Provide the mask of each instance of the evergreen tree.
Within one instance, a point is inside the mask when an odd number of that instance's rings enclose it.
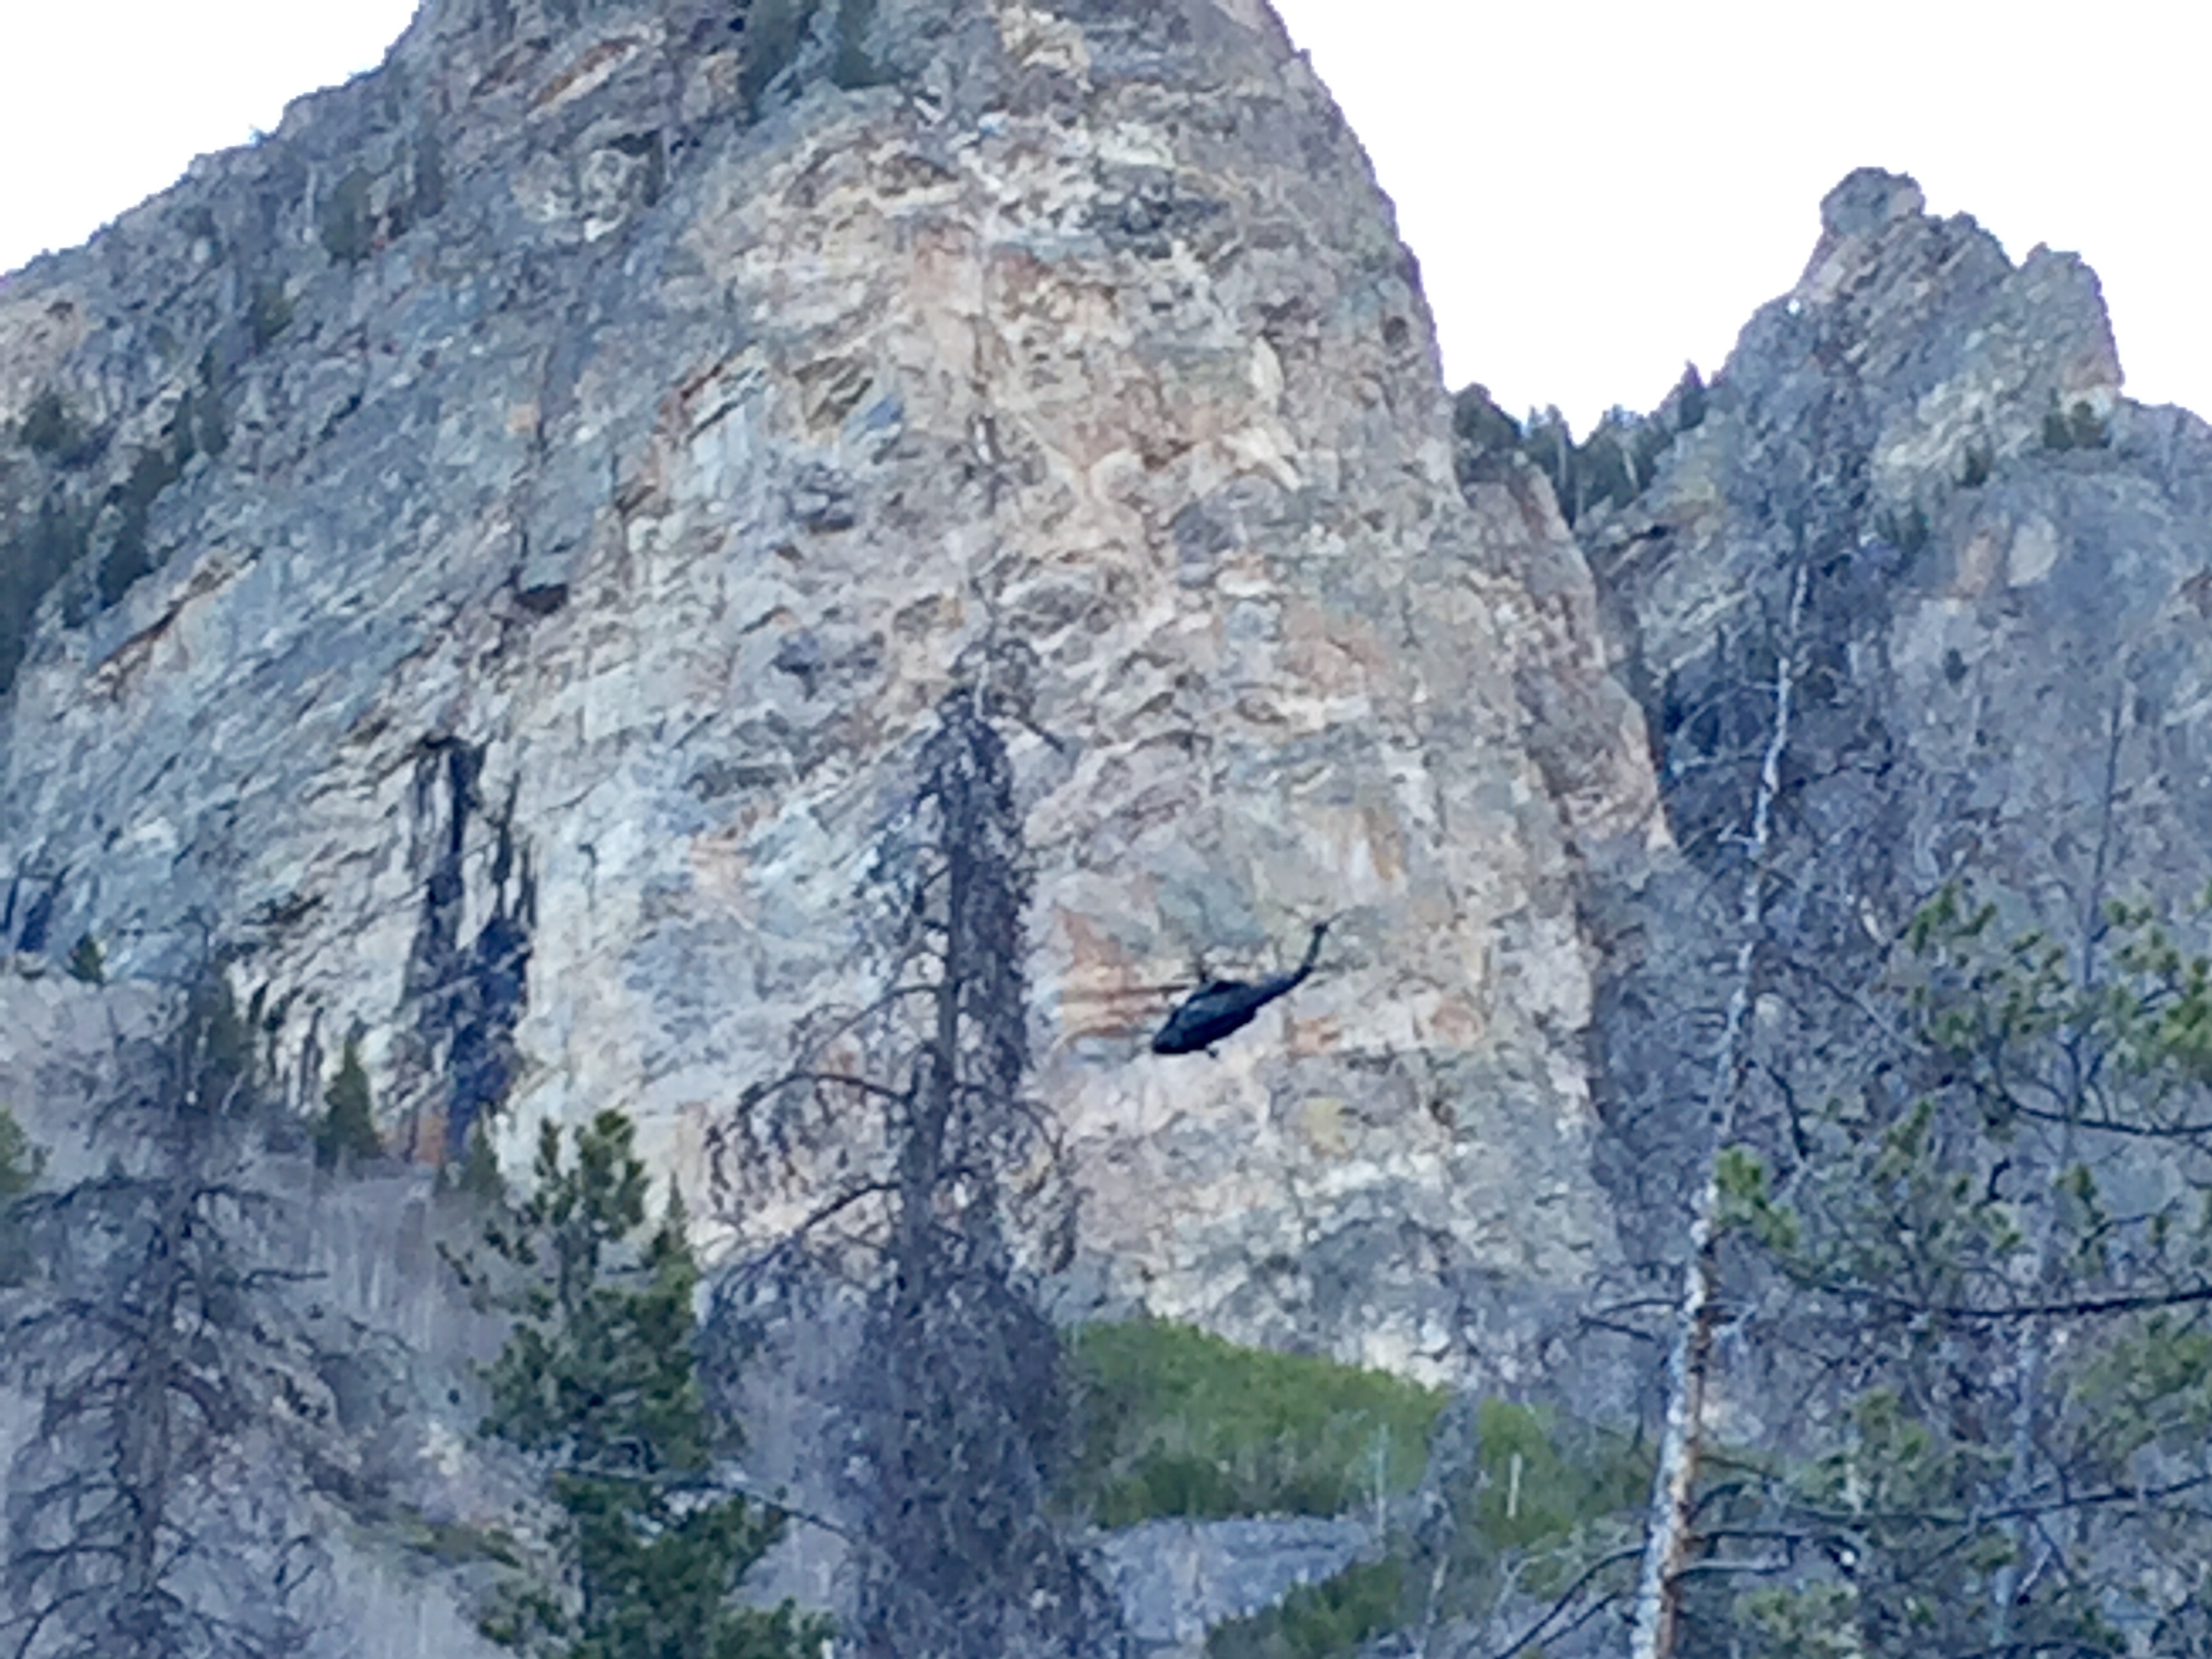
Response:
[[[71,977],[82,982],[97,987],[106,984],[106,974],[103,953],[96,939],[88,933],[81,936],[72,951],[65,969]]]
[[[1745,1151],[1723,1160],[1728,1223],[1778,1275],[1787,1357],[1770,1374],[1807,1380],[1803,1435],[1735,1507],[1742,1534],[1779,1542],[1793,1582],[1740,1598],[1738,1645],[1746,1653],[1880,1656],[2212,1654],[2212,958],[2185,951],[2148,906],[2113,905],[2072,950],[2036,932],[2002,938],[1995,908],[1946,893],[1916,921],[1903,985],[1910,1054],[1817,1119],[1800,1164],[1778,1182]]]
[[[30,1271],[31,1261],[22,1212],[22,1200],[33,1189],[43,1172],[46,1160],[43,1150],[33,1145],[10,1110],[0,1103],[0,1287],[19,1284]]]
[[[521,1587],[486,1630],[512,1645],[568,1659],[778,1659],[814,1653],[826,1632],[786,1606],[773,1614],[732,1605],[741,1576],[781,1535],[781,1517],[717,1485],[715,1456],[733,1449],[709,1419],[695,1370],[694,1297],[699,1277],[674,1189],[660,1221],[644,1238],[648,1183],[627,1117],[611,1110],[574,1132],[573,1160],[564,1162],[557,1127],[543,1127],[531,1197],[485,1231],[487,1244],[524,1279],[507,1299],[517,1319],[488,1380],[492,1405],[484,1429],[544,1461],[553,1498],[565,1516],[566,1595],[541,1585]]]
[[[315,1127],[314,1139],[317,1164],[326,1170],[380,1157],[384,1148],[375,1126],[370,1090],[356,1039],[349,1036],[343,1044],[339,1068],[325,1093],[325,1115]]]

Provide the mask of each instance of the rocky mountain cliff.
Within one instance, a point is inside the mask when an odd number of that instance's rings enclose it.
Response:
[[[703,1208],[706,1139],[740,1091],[777,1066],[809,1011],[856,1000],[862,877],[941,690],[983,678],[1013,708],[1033,854],[1038,1079],[1079,1160],[1082,1305],[1146,1309],[1441,1377],[1525,1370],[1529,1308],[1573,1296],[1613,1253],[1582,1051],[1597,963],[1576,919],[1581,849],[1657,833],[1642,721],[1603,671],[1581,561],[1537,501],[1460,501],[1425,302],[1355,141],[1271,15],[1241,0],[1085,6],[805,8],[438,3],[374,75],[300,103],[265,143],[213,158],[82,250],[31,266],[0,295],[6,538],[26,568],[59,545],[9,689],[1,829],[12,946],[33,962],[95,940],[113,981],[163,980],[213,936],[303,1112],[356,1037],[389,1144],[416,1160],[453,1160],[479,1131],[518,1160],[538,1124],[618,1103]],[[1191,969],[1279,963],[1324,914],[1341,915],[1314,984],[1220,1058],[1153,1059],[1145,1038]],[[803,1176],[783,1207],[710,1217],[722,1242],[771,1236],[810,1201]]]
[[[380,71],[295,105],[279,131],[0,285],[0,1085],[64,1165],[118,1030],[147,1029],[163,991],[217,954],[291,1114],[313,1115],[351,1047],[397,1169],[321,1206],[313,1249],[338,1313],[464,1370],[484,1333],[441,1304],[424,1175],[483,1146],[519,1172],[540,1126],[623,1107],[716,1261],[745,1262],[803,1218],[838,1176],[838,1148],[812,1146],[736,1202],[713,1152],[736,1106],[830,1015],[878,997],[878,872],[945,694],[974,689],[1008,744],[1031,865],[1030,1051],[1079,1201],[1073,1241],[1018,1240],[1063,1320],[1153,1313],[1250,1342],[1618,1413],[1650,1388],[1649,1355],[1591,1344],[1580,1316],[1673,1264],[1701,1159],[1713,1029],[1735,972],[1747,815],[1770,757],[1778,793],[1759,912],[1746,1133],[1786,1138],[1796,1091],[1838,1077],[1869,1041],[1868,989],[1913,908],[1950,878],[1985,876],[2062,933],[2121,892],[2194,890],[2212,817],[2202,757],[2212,586],[2212,428],[2128,400],[2093,276],[2043,249],[2016,265],[1972,221],[1930,219],[1909,180],[1860,173],[1831,195],[1805,277],[1753,320],[1728,364],[1568,465],[1471,393],[1445,397],[1419,281],[1352,135],[1260,0],[429,0]],[[1282,969],[1334,916],[1316,975],[1214,1054],[1152,1055],[1151,1032],[1199,974]],[[1139,1549],[1115,1570],[1134,1584],[1188,1578],[1207,1552],[1260,1564],[1206,1605],[1249,1609],[1364,1533]],[[431,1369],[392,1413],[429,1511],[477,1486]],[[362,1572],[381,1653],[463,1650],[451,1601]],[[757,1405],[761,1468],[809,1490],[802,1427],[808,1337]]]
[[[2011,926],[2040,925],[2076,952],[2113,898],[2183,900],[2203,888],[2212,805],[2203,760],[2212,609],[2212,428],[2187,411],[2130,403],[2094,276],[2078,258],[2038,247],[2016,265],[1970,218],[1932,218],[1911,179],[1867,170],[1844,180],[1822,204],[1822,236],[1797,287],[1756,315],[1685,426],[1680,400],[1653,418],[1667,443],[1626,501],[1603,501],[1576,525],[1598,586],[1610,665],[1644,708],[1679,863],[1628,890],[1595,883],[1590,915],[1604,957],[1592,1083],[1608,1126],[1599,1159],[1640,1257],[1665,1251],[1699,1146],[1697,1115],[1726,968],[1756,781],[1775,724],[1778,663],[1788,663],[1791,719],[1780,765],[1757,993],[1752,1118],[1777,1137],[1885,1037],[1868,993],[1917,908],[1955,880],[2002,895]]]

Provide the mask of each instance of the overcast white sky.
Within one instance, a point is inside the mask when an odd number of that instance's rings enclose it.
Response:
[[[1510,410],[1557,402],[1583,428],[1613,402],[1649,407],[1692,360],[1712,370],[1754,307],[1790,285],[1816,237],[1819,198],[1852,166],[1876,163],[1915,174],[1937,211],[1972,211],[2018,257],[2039,241],[2084,253],[2103,276],[2133,395],[2212,412],[2212,8],[2200,0],[1854,0],[1848,5],[1770,0],[1586,0],[1572,9],[1528,0],[1276,0],[1367,144],[1424,270],[1452,384],[1480,379]],[[173,180],[192,155],[274,126],[288,98],[374,64],[410,15],[414,0],[0,0],[0,270],[86,236],[107,218]]]

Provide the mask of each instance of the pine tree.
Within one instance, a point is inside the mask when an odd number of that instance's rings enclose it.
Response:
[[[10,1110],[0,1103],[0,1287],[20,1283],[30,1270],[31,1261],[21,1201],[31,1192],[45,1169],[45,1152],[33,1145]]]
[[[1745,1595],[1737,1607],[1747,1653],[1849,1652],[1856,1656],[2212,1652],[2212,958],[2184,951],[2150,907],[2113,904],[2071,950],[2036,932],[2001,937],[1995,904],[1969,904],[1953,891],[1921,913],[1901,978],[1912,1053],[1817,1119],[1800,1165],[1778,1191],[1761,1161],[1738,1149],[1723,1161],[1727,1226],[1780,1272],[1791,1373],[1809,1379],[1801,1433],[1764,1481],[1752,1534],[1784,1544],[1794,1583]]]
[[[106,984],[104,957],[97,940],[88,933],[81,936],[73,950],[66,965],[66,970],[71,977],[83,983],[97,987]]]
[[[343,1044],[339,1068],[325,1093],[325,1112],[313,1132],[318,1166],[329,1170],[355,1162],[370,1160],[380,1155],[384,1146],[376,1128],[368,1081],[360,1059],[357,1041],[349,1036]]]
[[[693,1304],[699,1276],[677,1194],[643,1243],[648,1183],[627,1117],[608,1111],[574,1132],[573,1161],[564,1161],[557,1127],[543,1127],[531,1197],[485,1231],[488,1246],[524,1280],[507,1298],[517,1317],[511,1335],[487,1377],[492,1405],[484,1429],[544,1462],[552,1498],[565,1516],[566,1595],[543,1585],[520,1586],[486,1631],[517,1647],[566,1659],[781,1659],[814,1653],[826,1632],[786,1606],[772,1614],[732,1604],[739,1578],[781,1534],[781,1517],[717,1484],[715,1458],[735,1449],[709,1419],[696,1372]]]

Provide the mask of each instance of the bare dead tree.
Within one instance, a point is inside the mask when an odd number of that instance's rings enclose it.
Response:
[[[1689,1255],[1668,1360],[1665,1413],[1643,1559],[1633,1605],[1631,1659],[1664,1659],[1672,1652],[1681,1580],[1692,1547],[1694,1494],[1702,1450],[1703,1422],[1720,1310],[1719,1222],[1722,1198],[1719,1156],[1733,1139],[1743,1055],[1741,1046],[1753,994],[1771,874],[1767,861],[1784,759],[1790,739],[1792,705],[1809,573],[1802,546],[1776,662],[1771,723],[1753,799],[1739,905],[1739,943],[1723,1030],[1714,1060],[1705,1115],[1710,1137],[1705,1169],[1692,1219]]]
[[[862,1545],[857,1649],[866,1654],[981,1659],[1112,1651],[1114,1618],[1050,1515],[1047,1499],[1072,1433],[1057,1339],[1018,1265],[1018,1237],[1051,1252],[1066,1249],[1074,1219],[1060,1149],[1047,1115],[1029,1095],[1024,927],[1031,881],[1008,757],[984,690],[970,685],[949,695],[916,758],[912,793],[878,842],[884,990],[864,1008],[823,1011],[799,1036],[798,1066],[750,1092],[714,1147],[716,1179],[726,1200],[744,1203],[759,1184],[812,1180],[820,1202],[775,1255],[809,1252],[867,1285],[865,1341],[844,1401],[850,1425],[848,1496]]]
[[[305,1343],[294,1338],[283,1297],[296,1273],[278,1265],[272,1246],[281,1209],[254,1172],[250,1142],[260,1110],[248,1034],[212,972],[190,993],[175,1029],[134,1064],[129,1091],[94,1116],[92,1141],[108,1156],[101,1173],[28,1200],[28,1224],[42,1275],[10,1329],[10,1367],[39,1402],[38,1428],[9,1473],[7,1503],[10,1650],[19,1659],[252,1659],[295,1649],[307,1630],[298,1608],[320,1553],[295,1519],[301,1464],[288,1454],[329,1410]]]

